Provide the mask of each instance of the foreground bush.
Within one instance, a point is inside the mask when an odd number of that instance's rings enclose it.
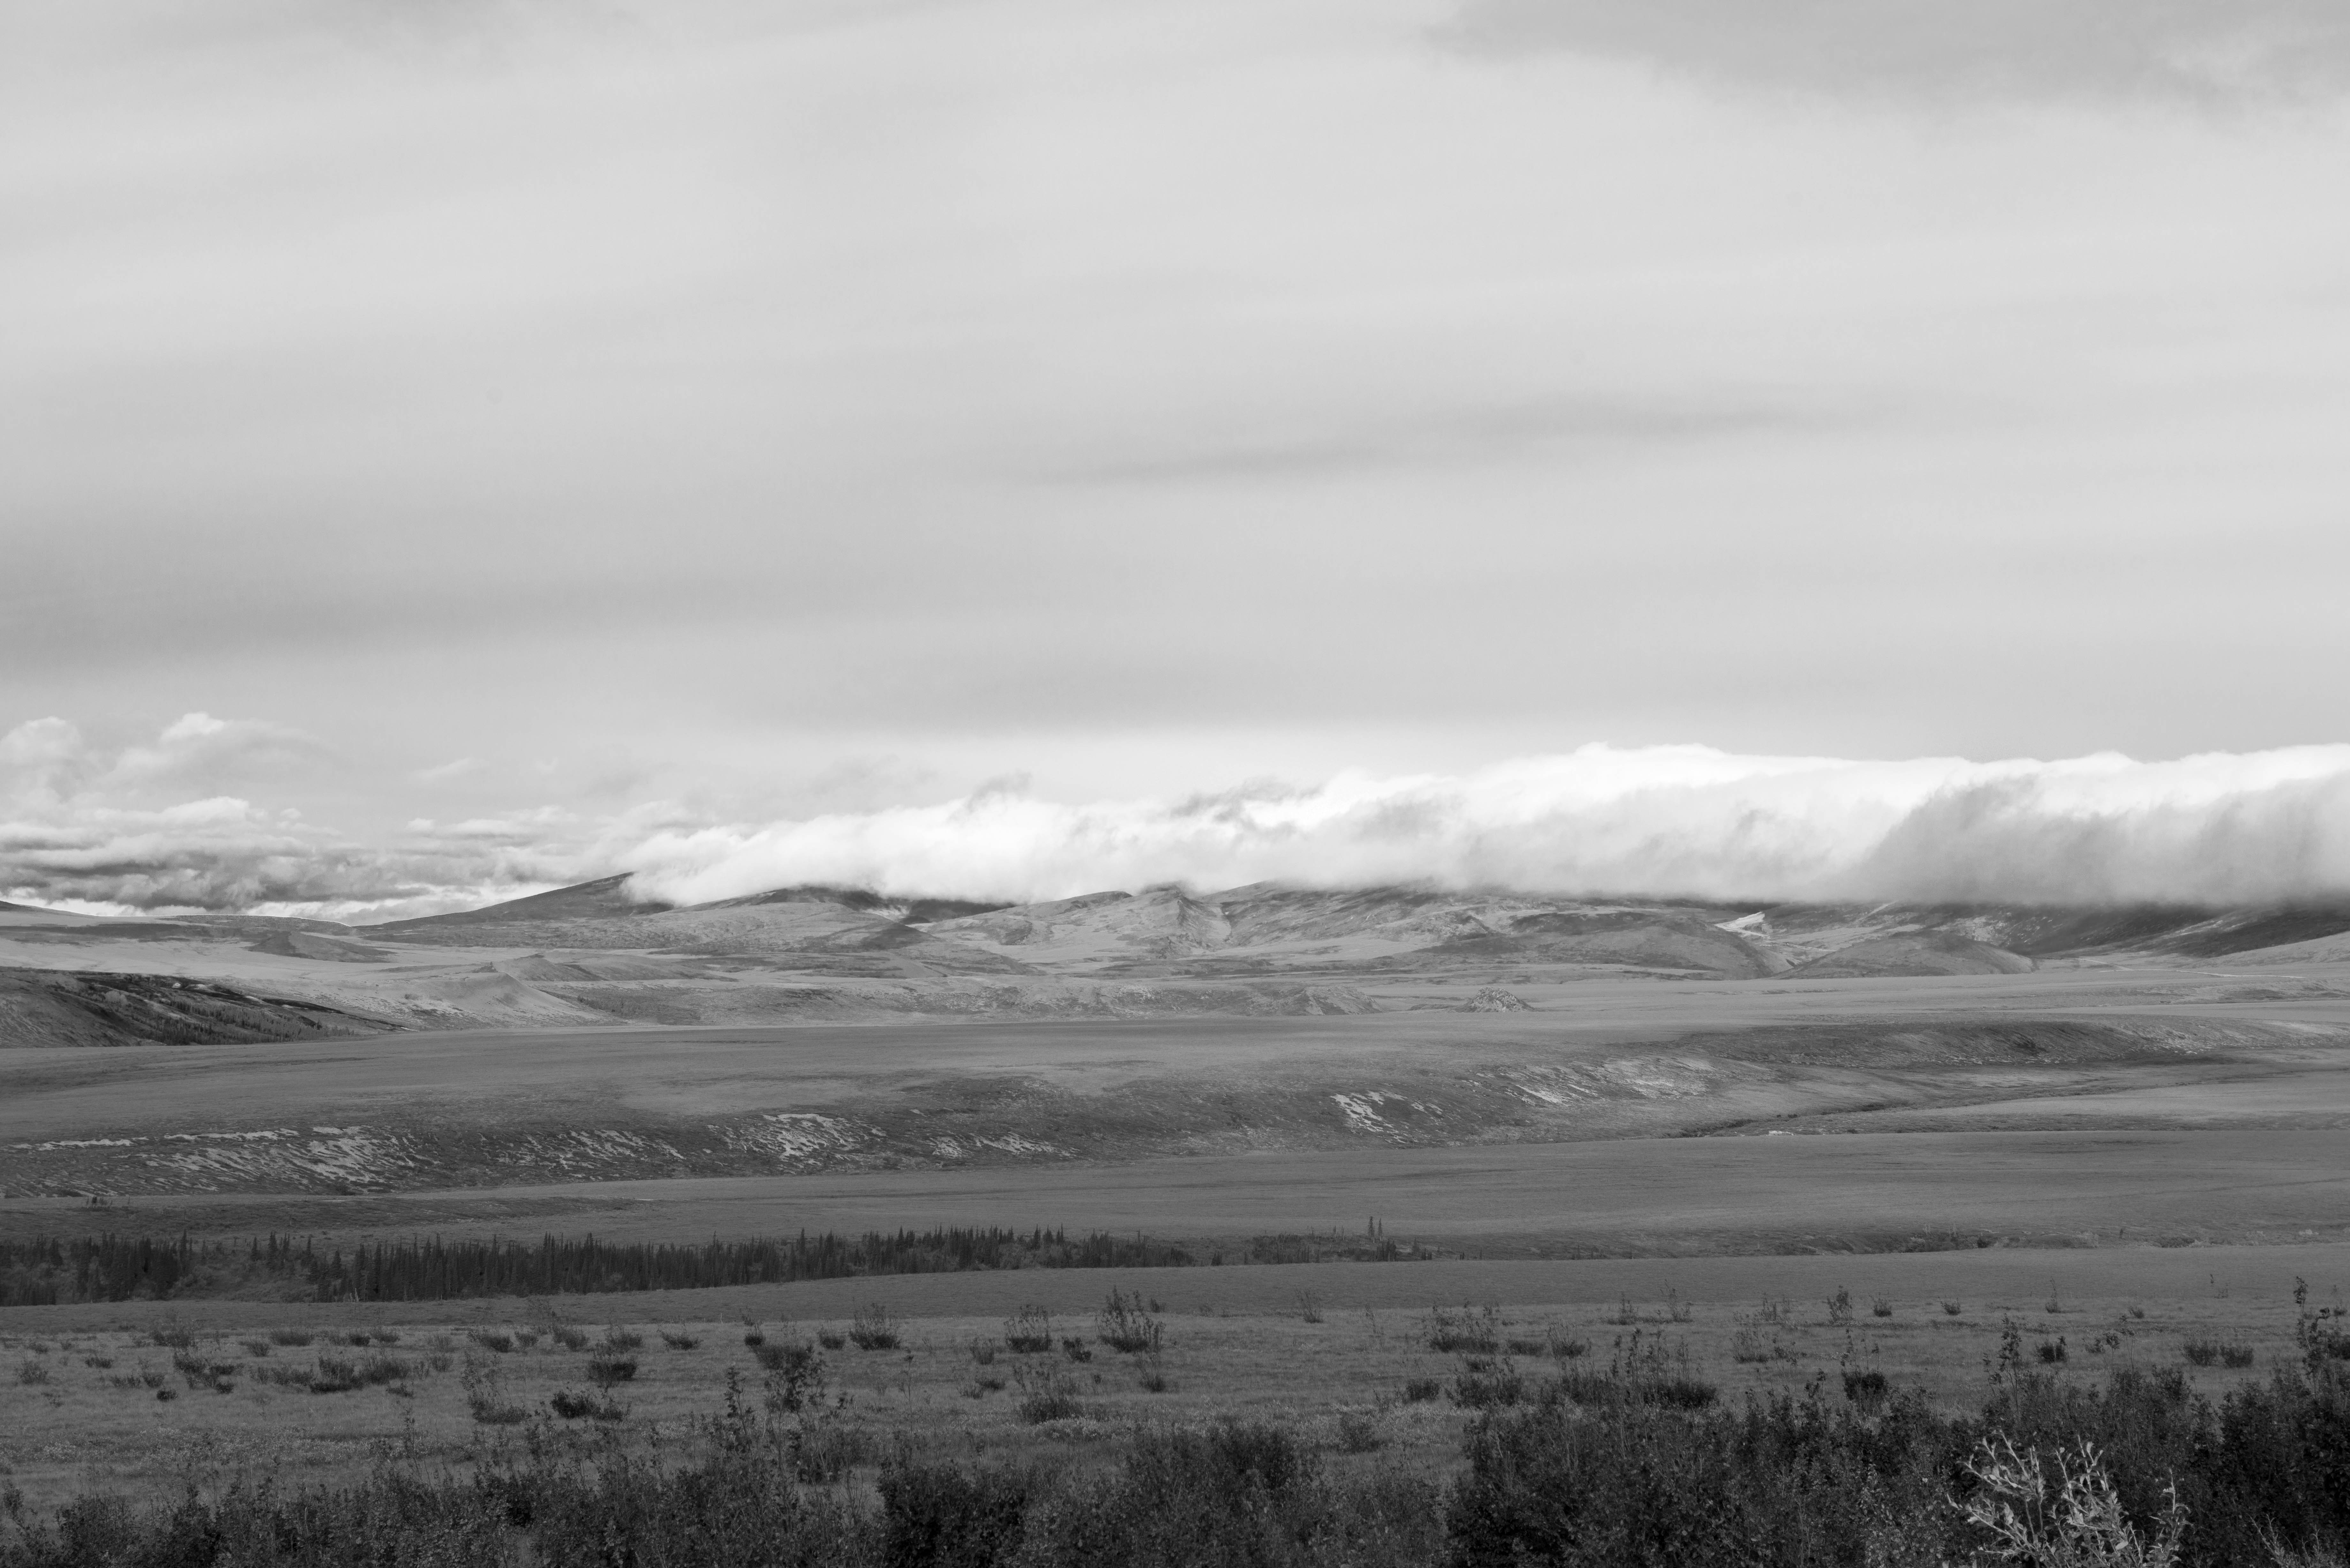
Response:
[[[1488,1407],[1468,1428],[1462,1473],[1449,1486],[1325,1456],[1297,1429],[1263,1422],[1132,1430],[1119,1446],[1074,1449],[1045,1466],[925,1464],[902,1450],[879,1466],[870,1434],[806,1396],[822,1383],[822,1359],[806,1347],[779,1347],[762,1402],[730,1383],[727,1410],[652,1459],[630,1449],[596,1397],[568,1394],[565,1423],[536,1417],[475,1473],[427,1475],[389,1456],[357,1486],[295,1493],[246,1485],[143,1511],[108,1497],[86,1497],[42,1521],[0,1493],[0,1568],[778,1568],[803,1563],[841,1568],[1488,1568],[1551,1563],[1604,1568],[1916,1568],[2004,1563],[2085,1568],[2337,1563],[2350,1534],[2350,1402],[2336,1339],[2313,1329],[2304,1363],[2209,1402],[2178,1376],[2120,1371],[2095,1386],[2007,1366],[1980,1412],[1950,1417],[1899,1392],[1862,1404],[1826,1388],[1726,1408],[1659,1396],[1651,1367],[1627,1358],[1612,1392],[1592,1386],[1593,1374],[1527,1381],[1526,1404]]]

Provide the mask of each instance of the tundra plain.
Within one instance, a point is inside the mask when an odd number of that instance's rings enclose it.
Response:
[[[2194,1370],[2215,1388],[2289,1356],[2295,1281],[2330,1301],[2350,1271],[2350,914],[2324,909],[2095,911],[1624,906],[1388,892],[1111,895],[1021,910],[912,905],[809,888],[705,910],[646,909],[600,883],[491,910],[370,929],[254,920],[115,921],[0,911],[0,1241],[94,1232],[363,1239],[561,1234],[652,1242],[954,1225],[1138,1232],[1189,1249],[1201,1267],[921,1275],[555,1300],[322,1304],[271,1293],[7,1309],[6,1466],[26,1494],[53,1500],[107,1477],[161,1485],[194,1440],[220,1464],[327,1476],[395,1439],[453,1459],[485,1439],[468,1413],[485,1377],[535,1410],[581,1376],[551,1325],[619,1325],[651,1346],[625,1393],[632,1432],[716,1409],[748,1325],[809,1333],[879,1306],[899,1322],[902,1348],[830,1359],[871,1452],[912,1435],[958,1452],[1087,1442],[1136,1420],[1266,1409],[1409,1463],[1441,1471],[1466,1407],[1403,1393],[1458,1371],[1425,1332],[1432,1312],[1492,1309],[1532,1364],[1572,1341],[1595,1358],[1667,1352],[1729,1391],[1793,1389],[1865,1366],[1953,1404],[1970,1397],[2013,1320],[2031,1343],[2069,1341],[2071,1371],[2177,1364],[2189,1337],[2243,1349],[2243,1365]],[[971,1354],[1033,1304],[1083,1330],[1110,1289],[1160,1302],[1170,1338],[1151,1390],[1130,1356],[1023,1363],[1026,1380],[1066,1386],[1082,1414],[1039,1425],[1012,1414],[1020,1394]],[[273,1344],[271,1332],[375,1334],[391,1327],[410,1372],[399,1387],[309,1395],[264,1375],[317,1350]],[[1337,1249],[1377,1234],[1422,1261],[1208,1266],[1268,1238]],[[233,1372],[159,1402],[159,1327]],[[475,1336],[537,1325],[536,1347],[492,1352]]]

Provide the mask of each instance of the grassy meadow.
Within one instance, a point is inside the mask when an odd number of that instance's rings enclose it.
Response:
[[[281,1487],[348,1485],[388,1455],[460,1474],[494,1464],[537,1434],[587,1433],[651,1454],[769,1383],[784,1347],[805,1347],[807,1397],[851,1484],[869,1484],[887,1459],[1072,1463],[1118,1451],[1138,1429],[1238,1419],[1276,1424],[1343,1470],[1380,1469],[1441,1482],[1460,1469],[1464,1431],[1485,1409],[1528,1401],[1559,1376],[1663,1376],[1709,1389],[1713,1405],[1809,1393],[1866,1411],[1901,1391],[1953,1412],[1976,1405],[2003,1366],[2087,1386],[2118,1368],[2178,1372],[2211,1398],[2299,1363],[2292,1268],[2341,1263],[2332,1248],[2178,1253],[1929,1254],[1909,1257],[1658,1261],[1645,1265],[1421,1263],[1003,1272],[610,1295],[361,1304],[222,1300],[16,1308],[0,1323],[0,1481],[24,1508],[48,1511],[93,1490],[160,1498],[266,1477]],[[1763,1286],[1746,1297],[1720,1290],[1742,1265]],[[1501,1299],[1549,1282],[1565,1300]],[[2115,1284],[2167,1285],[2181,1293],[2111,1293]],[[2127,1278],[2129,1263],[2161,1265],[2168,1277]],[[1609,1274],[1623,1282],[1614,1299],[1595,1299]]]

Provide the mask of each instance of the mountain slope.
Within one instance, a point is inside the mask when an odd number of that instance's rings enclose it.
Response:
[[[317,1003],[266,997],[217,983],[175,976],[0,969],[0,1043],[13,1047],[224,1044],[357,1037],[386,1032],[383,1023]]]

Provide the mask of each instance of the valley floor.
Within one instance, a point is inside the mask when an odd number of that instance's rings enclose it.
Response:
[[[0,1311],[0,1462],[6,1483],[38,1509],[93,1487],[158,1494],[265,1476],[285,1488],[347,1479],[387,1455],[461,1469],[519,1441],[531,1425],[589,1431],[598,1419],[556,1416],[558,1394],[601,1406],[619,1441],[649,1449],[724,1407],[730,1379],[755,1399],[763,1376],[745,1333],[782,1344],[826,1337],[827,1438],[867,1467],[887,1457],[1076,1459],[1113,1449],[1136,1424],[1196,1424],[1222,1415],[1279,1418],[1345,1466],[1448,1473],[1481,1376],[1654,1366],[1713,1386],[1722,1399],[1821,1386],[1840,1400],[1845,1373],[1875,1373],[1953,1409],[1981,1403],[2009,1330],[2032,1369],[2093,1384],[2113,1366],[2179,1367],[2208,1395],[2296,1363],[2294,1284],[2328,1302],[2350,1283],[2350,1244],[2281,1248],[1986,1250],[1908,1255],[1340,1264],[923,1275],[644,1294],[369,1305],[232,1301],[109,1303]],[[1145,1303],[1163,1334],[1157,1355],[1125,1355],[1101,1343],[1098,1312],[1113,1290]],[[1050,1350],[1022,1355],[1005,1347],[1006,1319],[1032,1306],[1050,1314]],[[397,1376],[313,1393],[317,1369],[396,1363]],[[870,1350],[839,1340],[859,1316],[887,1321],[899,1344]],[[1431,1345],[1431,1330],[1494,1335],[1484,1355]],[[599,1388],[589,1370],[599,1356],[630,1363],[629,1380]],[[1045,1420],[1022,1403],[1042,1391],[1071,1401]],[[484,1408],[515,1415],[515,1427],[476,1418]]]

